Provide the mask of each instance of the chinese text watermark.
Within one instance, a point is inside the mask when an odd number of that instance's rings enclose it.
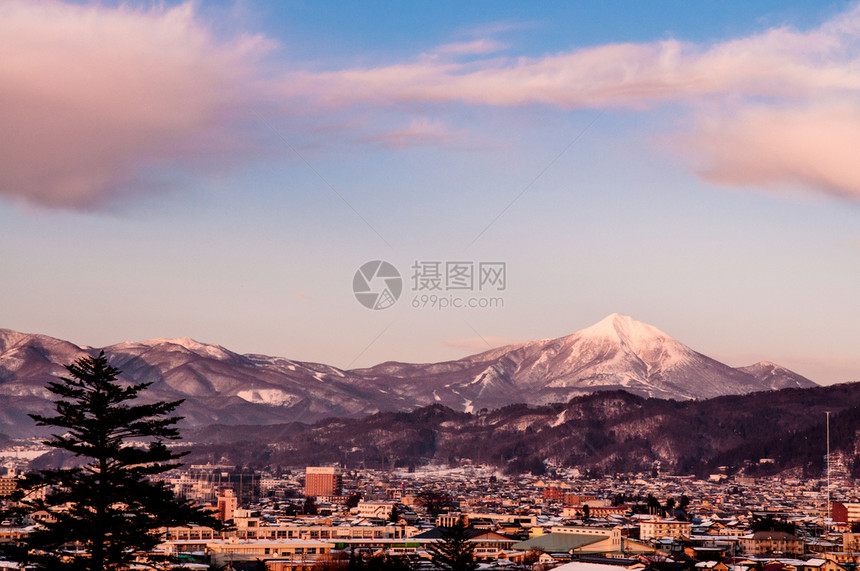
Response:
[[[410,304],[414,309],[484,309],[504,307],[504,298],[494,294],[507,290],[507,262],[491,261],[442,260],[415,260],[410,267],[409,281],[413,295]],[[400,273],[390,262],[375,260],[363,264],[356,272],[353,279],[353,292],[358,302],[370,309],[380,310],[392,307],[401,296],[404,283]]]

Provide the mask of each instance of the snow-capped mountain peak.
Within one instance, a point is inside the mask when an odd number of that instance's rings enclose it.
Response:
[[[200,356],[223,360],[239,358],[239,355],[230,351],[219,345],[202,343],[188,337],[183,337],[179,338],[155,338],[137,342],[124,342],[109,347],[115,351],[124,350],[138,351],[142,349],[165,348],[172,349],[180,348]]]
[[[655,327],[638,321],[629,316],[613,313],[595,324],[580,331],[576,335],[585,338],[606,338],[618,341],[625,345],[640,346],[655,342],[661,342],[673,339]]]

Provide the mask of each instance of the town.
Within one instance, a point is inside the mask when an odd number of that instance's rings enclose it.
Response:
[[[545,476],[506,476],[482,466],[428,467],[384,471],[337,466],[317,466],[300,469],[257,470],[245,467],[206,464],[189,466],[160,476],[176,495],[210,507],[218,519],[230,525],[225,531],[195,526],[164,528],[158,551],[190,569],[264,569],[274,571],[345,568],[357,557],[398,559],[413,569],[429,568],[429,553],[444,529],[461,523],[480,569],[550,569],[566,564],[610,565],[630,569],[697,569],[712,571],[843,571],[854,570],[860,559],[860,491],[844,470],[835,469],[829,488],[826,478],[805,481],[795,477],[756,479],[721,470],[706,479],[662,474],[657,466],[651,473],[599,476],[572,469],[551,468]],[[3,565],[14,569],[14,548],[48,513],[5,519],[0,527]],[[10,495],[24,461],[10,459],[0,482],[0,496]]]

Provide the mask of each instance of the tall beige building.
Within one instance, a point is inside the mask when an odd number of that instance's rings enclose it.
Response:
[[[221,521],[229,521],[233,519],[234,514],[238,507],[238,499],[235,493],[232,489],[220,489],[217,502],[218,510],[217,518]]]

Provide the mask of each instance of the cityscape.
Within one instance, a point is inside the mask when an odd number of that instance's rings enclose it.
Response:
[[[860,571],[860,162],[860,0],[600,0],[433,0],[0,0],[0,571]]]
[[[860,559],[860,491],[843,466],[832,466],[829,489],[826,479],[732,477],[721,470],[704,479],[663,474],[659,472],[588,477],[575,470],[558,469],[544,476],[504,476],[482,466],[428,467],[412,470],[345,469],[339,466],[309,467],[277,473],[226,465],[203,464],[164,475],[164,480],[177,494],[211,507],[218,519],[233,524],[229,532],[198,526],[165,528],[158,549],[193,569],[257,569],[261,561],[270,570],[346,568],[352,555],[403,557],[413,569],[430,568],[430,545],[440,540],[438,528],[464,520],[480,569],[547,569],[575,562],[634,569],[726,569],[807,571],[813,569],[852,570]],[[6,520],[0,528],[0,539],[11,544],[39,521],[36,514],[26,521]],[[11,491],[15,480],[14,472],[0,479],[0,490]]]

